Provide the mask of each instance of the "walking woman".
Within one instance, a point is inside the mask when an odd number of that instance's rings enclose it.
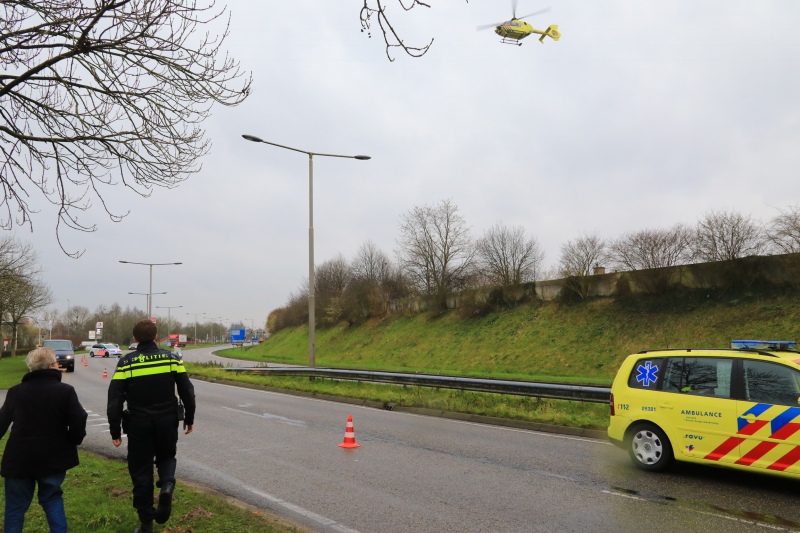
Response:
[[[33,499],[35,489],[38,484],[38,501],[45,513],[51,533],[67,533],[67,525],[61,487],[67,470],[79,464],[77,447],[86,435],[87,414],[79,402],[75,389],[70,385],[62,383],[55,352],[49,348],[42,347],[31,351],[25,361],[30,371],[22,379],[21,383],[10,388],[0,412],[0,440],[11,426],[11,431],[0,465],[0,474],[5,480],[5,517],[4,528],[6,533],[22,533],[25,514]]]

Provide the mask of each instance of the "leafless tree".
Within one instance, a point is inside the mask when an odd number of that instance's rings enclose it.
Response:
[[[95,228],[79,221],[76,213],[91,208],[91,197],[97,197],[112,220],[119,221],[125,214],[113,214],[104,203],[101,186],[121,183],[143,196],[149,196],[154,186],[172,188],[200,169],[197,160],[211,148],[201,124],[210,114],[211,104],[238,105],[250,94],[251,79],[244,76],[235,60],[221,53],[228,29],[216,37],[202,33],[204,26],[219,20],[224,13],[212,3],[199,7],[194,0],[42,0],[34,1],[5,1],[0,4],[0,128],[0,185],[3,190],[2,206],[6,214],[0,218],[1,227],[31,223],[28,186],[38,189],[50,202],[58,206],[57,235],[60,225],[87,232]]]
[[[372,241],[368,240],[363,243],[359,248],[353,261],[351,267],[354,278],[376,285],[382,282],[388,275],[391,267],[391,262],[388,256]]]
[[[779,214],[772,218],[767,227],[767,235],[770,242],[777,252],[786,254],[791,253],[800,253],[800,204],[783,209],[778,209]]]
[[[400,222],[397,255],[401,267],[421,293],[435,297],[437,305],[441,307],[445,305],[447,292],[462,289],[473,265],[475,252],[469,228],[452,200],[446,199],[435,205],[418,206],[402,216]]]
[[[672,280],[673,272],[663,268],[685,264],[691,257],[691,249],[694,238],[694,229],[682,224],[676,224],[670,228],[647,229],[624,234],[609,244],[610,259],[618,270],[628,271],[636,282],[649,292],[662,293],[668,289]]]
[[[67,318],[67,323],[70,331],[75,334],[83,337],[89,329],[93,329],[94,323],[90,328],[88,323],[92,315],[90,311],[87,307],[79,305],[75,305],[70,308],[69,315]],[[140,316],[138,320],[142,320]]]
[[[5,324],[15,329],[11,315],[16,305],[16,301],[24,292],[24,288],[36,280],[43,270],[38,262],[38,255],[29,243],[21,241],[10,235],[0,236],[0,324]]]
[[[17,283],[12,286],[10,291],[3,295],[7,298],[6,309],[10,317],[11,335],[10,339],[12,356],[16,356],[16,344],[18,329],[26,316],[49,305],[53,302],[53,296],[49,288],[41,279],[20,277]]]
[[[703,215],[698,221],[695,231],[695,236],[693,245],[695,260],[707,262],[730,260],[750,256],[763,254],[767,247],[767,240],[759,223],[753,220],[750,215],[745,215],[733,210],[711,210]]]
[[[352,278],[352,273],[350,265],[343,255],[339,254],[334,258],[326,261],[316,268],[315,273],[315,279],[316,283],[315,292],[318,297],[324,297],[324,295],[337,295],[343,293]]]
[[[534,237],[527,237],[525,229],[521,226],[509,227],[499,222],[486,231],[476,244],[476,254],[479,264],[479,268],[487,280],[492,284],[506,286],[518,284],[539,279],[545,255],[544,251]]]
[[[595,267],[603,265],[608,259],[606,242],[596,233],[584,234],[576,239],[569,241],[561,247],[561,255],[559,263],[560,276],[565,279],[565,288],[573,292],[582,298],[588,298],[590,291],[591,278]]]
[[[315,307],[319,310],[324,312],[316,314],[333,323],[338,322],[344,312],[343,305],[344,294],[351,282],[353,277],[350,265],[343,255],[340,254],[334,258],[326,261],[315,269]]]

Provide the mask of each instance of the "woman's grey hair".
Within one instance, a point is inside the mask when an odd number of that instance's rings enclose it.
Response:
[[[53,349],[46,347],[41,347],[30,351],[26,358],[26,364],[31,372],[34,371],[48,368],[49,366],[57,364],[57,359],[55,351]]]

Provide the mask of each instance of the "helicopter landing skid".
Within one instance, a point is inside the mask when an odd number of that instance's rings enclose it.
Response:
[[[503,37],[500,42],[506,44],[521,46],[523,43],[518,40],[519,39],[514,39],[507,37]]]

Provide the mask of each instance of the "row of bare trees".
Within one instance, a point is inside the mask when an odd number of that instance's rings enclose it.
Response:
[[[445,309],[448,294],[468,288],[509,288],[548,278],[560,278],[569,292],[583,298],[588,297],[593,276],[599,266],[632,273],[649,272],[635,279],[646,292],[664,292],[670,285],[670,272],[659,269],[693,263],[706,263],[759,255],[800,252],[800,205],[778,210],[778,214],[766,223],[732,210],[709,211],[701,216],[694,226],[678,224],[668,228],[650,228],[626,233],[615,239],[606,240],[597,233],[584,234],[563,244],[557,266],[545,270],[545,253],[538,241],[521,226],[507,226],[500,221],[476,238],[453,200],[445,199],[433,205],[416,206],[400,217],[394,260],[371,241],[364,242],[351,262],[341,255],[319,265],[316,272],[316,315],[320,323],[356,322],[388,312],[389,301],[415,295],[426,297],[432,309]],[[268,328],[274,332],[291,325],[304,324],[308,318],[307,281],[285,306],[273,311],[268,320]]]
[[[417,206],[401,216],[394,261],[373,242],[367,241],[360,246],[354,259],[350,261],[341,255],[318,266],[315,275],[316,315],[321,323],[336,323],[342,320],[357,323],[371,316],[378,316],[387,312],[389,301],[416,295],[426,296],[432,308],[444,309],[448,293],[471,287],[486,285],[509,286],[534,281],[542,275],[545,254],[537,240],[520,227],[510,227],[499,222],[476,239],[453,201],[447,199],[433,205]],[[308,319],[307,300],[307,282],[284,307],[274,310],[268,318],[268,330],[275,332],[285,327],[304,323]]]
[[[66,310],[48,310],[42,313],[42,323],[47,326],[47,334],[55,338],[72,340],[76,346],[88,339],[88,332],[95,331],[97,322],[103,322],[102,340],[97,341],[128,345],[133,341],[132,330],[137,322],[147,317],[147,312],[136,307],[121,307],[116,301],[113,305],[99,304],[94,311],[82,305],[75,305]],[[160,339],[164,339],[170,334],[187,334],[190,339],[195,337],[195,322],[183,322],[170,315],[157,317],[157,323]],[[215,340],[222,341],[229,336],[229,325],[217,322],[208,321],[197,323],[196,328],[198,341]]]
[[[0,237],[0,327],[9,338],[12,355],[15,355],[21,326],[31,320],[30,315],[52,303],[53,299],[51,291],[41,278],[42,268],[38,262],[38,255],[30,244],[21,241],[10,235]]]
[[[568,290],[583,298],[589,295],[590,277],[598,266],[608,266],[614,270],[637,273],[647,270],[697,263],[709,263],[762,255],[800,253],[800,204],[783,209],[765,224],[750,216],[733,210],[712,210],[702,215],[694,226],[678,224],[668,228],[651,228],[626,233],[613,240],[606,240],[596,233],[588,233],[566,243],[561,248],[558,272]],[[660,293],[668,288],[671,275],[667,270],[636,276],[636,280],[647,292]]]

